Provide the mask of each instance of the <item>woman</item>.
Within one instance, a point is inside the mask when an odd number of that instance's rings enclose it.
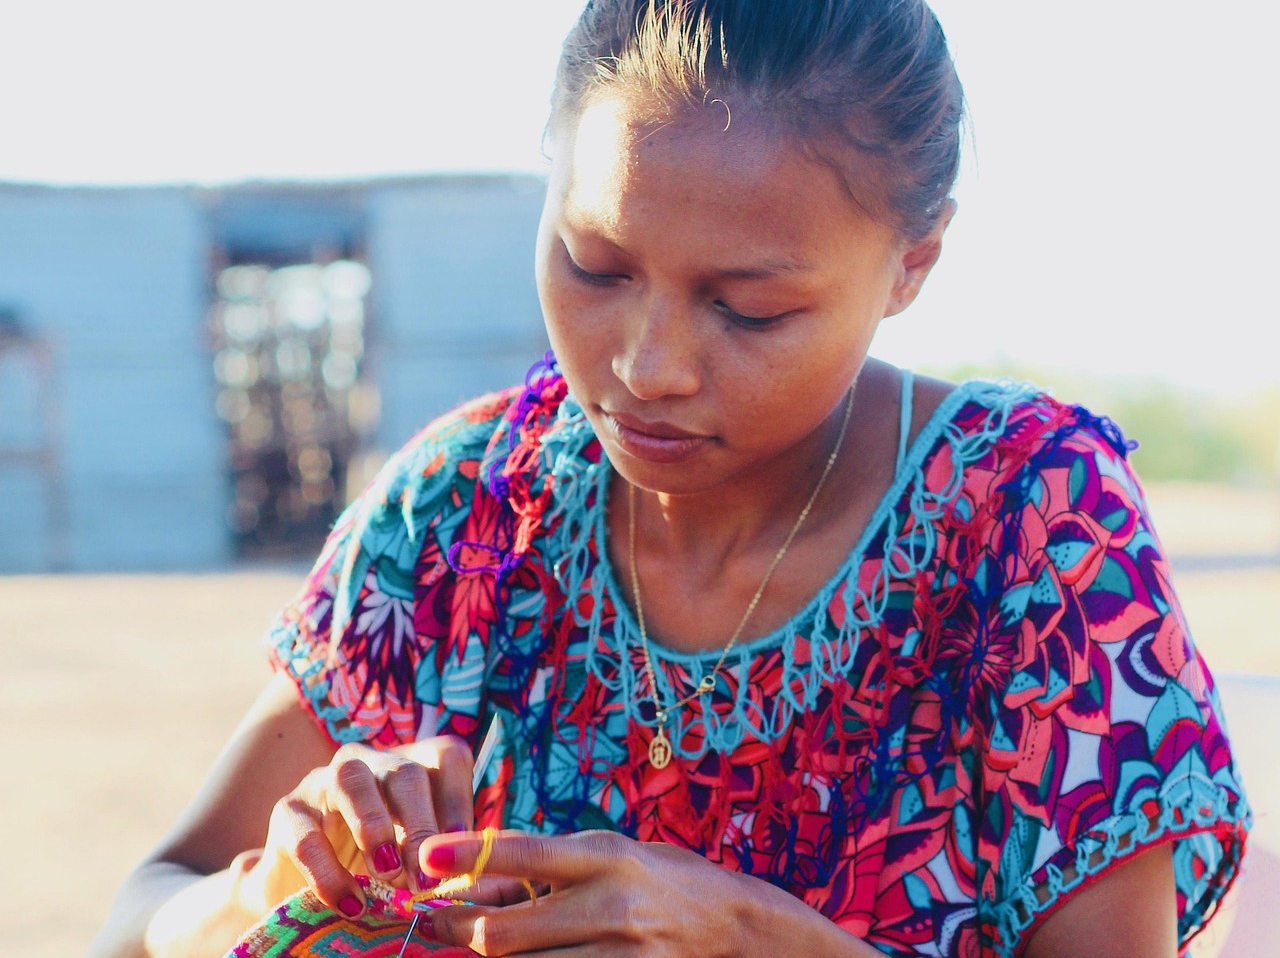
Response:
[[[436,422],[404,449],[338,523],[300,598],[281,616],[273,654],[279,673],[233,739],[182,823],[127,883],[99,953],[218,954],[299,887],[358,923],[371,906],[363,873],[414,891],[474,867],[483,844],[471,828],[500,825],[474,904],[435,909],[420,934],[487,954],[1174,955],[1206,921],[1237,871],[1248,819],[1209,678],[1189,639],[1120,434],[1110,423],[1025,388],[922,380],[866,356],[879,321],[908,307],[940,254],[957,163],[961,94],[940,27],[916,0],[837,0],[806,4],[684,0],[605,0],[589,4],[564,46],[549,130],[554,157],[536,257],[539,292],[554,352],[521,389],[484,398]],[[470,755],[494,714],[507,730],[473,804]]]

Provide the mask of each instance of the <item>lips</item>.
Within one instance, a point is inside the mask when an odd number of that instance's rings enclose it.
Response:
[[[607,424],[618,443],[627,454],[639,459],[655,463],[677,463],[689,458],[712,440],[710,436],[691,432],[661,420],[647,420],[618,411],[602,410]]]
[[[707,437],[702,435],[681,429],[671,424],[661,421],[648,421],[622,412],[605,410],[605,415],[620,425],[636,433],[657,439],[680,440],[702,439]]]

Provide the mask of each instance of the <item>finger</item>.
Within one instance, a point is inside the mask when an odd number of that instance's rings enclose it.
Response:
[[[473,827],[474,797],[471,781],[473,762],[469,748],[463,740],[454,736],[437,736],[394,749],[396,754],[420,764],[427,770],[430,780],[434,812],[441,832],[463,831]]]
[[[390,881],[401,872],[402,862],[394,821],[380,784],[390,771],[388,757],[365,746],[342,746],[329,765],[330,781],[316,797],[320,809],[334,811],[340,815],[361,853],[371,873]],[[395,765],[405,764],[393,759]]]
[[[530,900],[530,888],[526,886],[524,879],[509,876],[485,875],[459,896],[468,902],[479,905],[506,906]],[[532,885],[535,898],[540,898],[550,893],[550,888],[544,883],[536,883]]]
[[[459,905],[438,909],[432,913],[434,938],[441,943],[464,946],[483,956],[507,956],[518,953],[542,950],[540,945],[527,936],[527,931],[510,913],[521,908],[537,908],[534,904],[526,903],[524,905],[501,908]]]
[[[480,954],[508,956],[536,952],[540,957],[552,949],[571,950],[591,944],[593,954],[601,954],[606,941],[643,943],[646,931],[639,922],[628,924],[628,903],[611,903],[610,897],[583,890],[585,885],[558,893],[546,899],[498,908],[458,905],[433,911],[433,934],[441,942],[469,947]]]
[[[399,825],[398,836],[401,861],[407,871],[410,887],[420,891],[424,885],[419,877],[418,850],[424,840],[439,833],[440,828],[433,800],[433,787],[428,769],[412,760],[398,755],[386,755],[385,759],[388,764],[380,774],[383,794],[392,815]]]
[[[310,803],[295,793],[280,800],[273,809],[269,827],[269,841],[290,860],[301,876],[315,891],[318,898],[328,906],[351,918],[363,913],[366,903],[362,890],[349,871],[343,866],[323,829],[320,815]]]
[[[553,885],[583,881],[608,869],[631,865],[635,843],[615,833],[604,831],[588,831],[570,835],[540,836],[517,831],[503,831],[494,837],[490,855],[484,869],[486,874],[503,875],[549,882]],[[436,836],[424,843],[420,856],[426,873],[438,876],[461,875],[473,869],[483,844],[482,838],[474,833]]]
[[[387,760],[400,762],[403,766],[397,774],[388,776],[384,788],[393,811],[402,824],[401,847],[403,860],[409,868],[410,886],[420,891],[428,887],[421,869],[419,850],[423,841],[443,831],[461,831],[468,827],[472,819],[472,803],[470,787],[471,757],[463,740],[450,736],[441,736],[394,748]]]

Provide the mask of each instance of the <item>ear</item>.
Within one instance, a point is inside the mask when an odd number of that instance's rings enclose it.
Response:
[[[904,244],[900,253],[898,277],[890,296],[885,315],[892,316],[907,308],[914,300],[941,253],[943,236],[957,209],[957,203],[949,198],[942,205],[934,225],[930,232],[921,239]]]

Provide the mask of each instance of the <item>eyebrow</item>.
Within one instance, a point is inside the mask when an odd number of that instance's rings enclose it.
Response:
[[[810,272],[817,268],[812,264],[801,260],[786,258],[784,259],[767,259],[755,264],[712,269],[713,274],[721,277],[735,279],[766,279],[780,274]],[[625,254],[626,250],[616,242],[596,223],[589,220],[581,223],[572,223],[566,216],[562,221],[562,225],[572,234],[590,233],[593,240],[602,242]]]
[[[768,260],[754,266],[729,268],[716,270],[718,274],[726,277],[740,279],[752,279],[767,278],[781,273],[814,271],[815,267],[811,264],[795,260]]]

